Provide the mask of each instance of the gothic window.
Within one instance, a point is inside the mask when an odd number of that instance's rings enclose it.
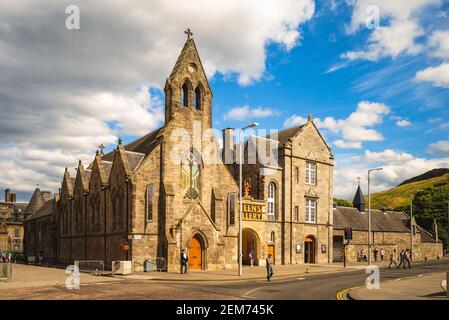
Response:
[[[295,182],[298,183],[299,183],[299,168],[297,167],[295,167]]]
[[[299,222],[299,207],[297,206],[295,206],[295,215],[294,219],[296,219],[293,221],[298,222]]]
[[[273,243],[275,243],[275,233],[273,230],[270,235],[270,241]]]
[[[185,82],[182,87],[182,107],[188,107],[189,105],[189,86],[187,82]]]
[[[202,92],[201,85],[198,85],[195,90],[195,109],[197,110],[201,110],[202,108],[202,102],[203,96]]]
[[[117,208],[118,209],[117,216],[117,228],[118,230],[122,230],[123,228],[123,219],[125,212],[125,203],[124,186],[120,187],[119,192],[117,199],[118,199]]]
[[[147,217],[148,221],[152,221],[153,219],[153,200],[154,202],[153,196],[154,198],[153,191],[153,184],[149,184],[148,186],[147,184],[146,197],[146,203]]]
[[[270,182],[268,186],[268,199],[267,212],[267,216],[269,220],[275,220],[276,214],[275,206],[276,202],[276,186],[274,182]]]
[[[317,201],[314,199],[306,199],[306,210],[305,219],[306,223],[316,223],[316,216],[317,206],[316,208]]]
[[[192,149],[183,156],[182,165],[182,189],[191,188],[197,191],[199,190],[199,183],[200,171],[201,159],[198,153],[193,149]]]
[[[114,188],[112,192],[112,214],[112,229],[114,230],[116,229],[117,219],[117,215],[119,199],[118,196],[116,189]]]

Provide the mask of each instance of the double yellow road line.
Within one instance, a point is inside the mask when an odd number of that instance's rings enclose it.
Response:
[[[349,291],[360,287],[361,286],[356,286],[354,287],[348,288],[343,290],[339,292],[338,292],[336,296],[337,300],[346,300],[345,297],[346,295]]]

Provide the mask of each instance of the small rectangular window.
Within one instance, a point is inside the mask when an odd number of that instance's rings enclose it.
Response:
[[[295,167],[295,179],[296,183],[299,183],[300,178],[299,177],[299,168],[297,167]]]
[[[154,200],[153,189],[153,185],[151,184],[150,183],[147,187],[147,217],[148,221],[152,221],[153,219],[153,204]]]
[[[316,223],[316,205],[317,203],[315,199],[306,199],[306,208],[305,217],[306,223]]]
[[[15,228],[14,233],[14,237],[16,238],[20,238],[20,229],[19,228]]]
[[[229,225],[235,225],[235,221],[236,205],[236,195],[235,193],[231,193],[229,197]]]
[[[316,164],[311,162],[307,162],[306,165],[306,183],[315,185],[316,183]]]
[[[294,216],[294,220],[295,222],[299,222],[299,207],[297,206],[295,206]]]

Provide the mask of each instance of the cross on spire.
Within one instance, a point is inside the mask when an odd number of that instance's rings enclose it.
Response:
[[[192,38],[193,34],[190,29],[191,28],[187,28],[184,32],[187,36],[187,39],[190,40]]]
[[[102,155],[104,155],[103,149],[104,151],[105,147],[103,144],[101,144],[97,147],[100,149],[100,155],[104,156]]]
[[[360,185],[361,177],[357,177],[358,183],[359,187]]]

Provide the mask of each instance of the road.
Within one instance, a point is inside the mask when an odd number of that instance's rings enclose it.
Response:
[[[294,277],[274,279],[270,282],[263,280],[220,282],[163,281],[145,280],[133,281],[127,280],[111,282],[103,282],[84,285],[78,290],[69,290],[62,286],[51,286],[35,288],[20,288],[9,291],[5,290],[0,290],[3,299],[111,299],[115,300],[134,299],[166,299],[189,300],[247,299],[254,300],[264,299],[275,300],[336,300],[338,293],[347,288],[363,285],[368,276],[363,268],[356,271],[321,274],[310,274]],[[449,260],[442,260],[423,264],[415,264],[412,269],[380,269],[380,281],[395,280],[400,278],[413,277],[428,273],[441,272],[449,270]]]

